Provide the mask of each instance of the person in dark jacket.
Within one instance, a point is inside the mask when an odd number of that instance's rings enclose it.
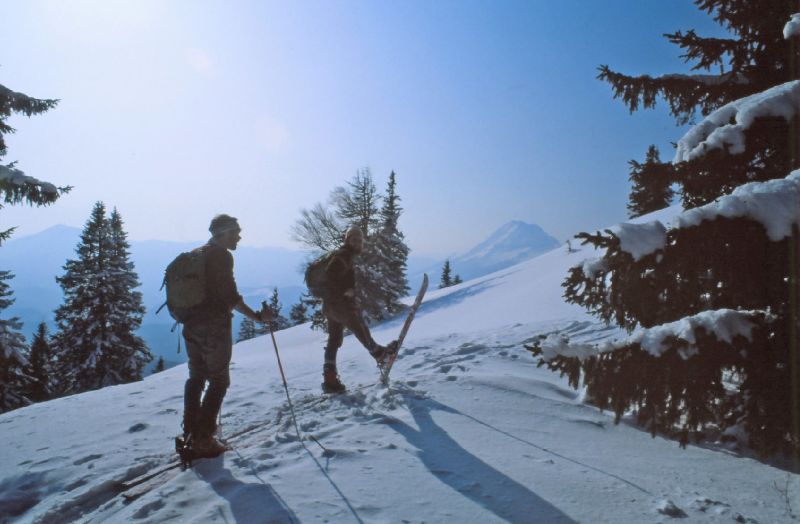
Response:
[[[387,346],[379,345],[372,337],[370,331],[363,318],[356,299],[355,286],[354,258],[363,251],[363,234],[359,227],[353,226],[346,233],[343,247],[334,252],[326,268],[327,289],[323,301],[323,313],[327,319],[328,329],[328,340],[325,349],[322,390],[327,393],[342,393],[347,389],[339,379],[336,363],[338,349],[342,345],[344,328],[348,328],[359,341],[370,353],[379,365],[382,365],[385,358],[394,348],[396,342],[392,342]]]
[[[222,214],[213,218],[209,227],[212,237],[203,247],[206,267],[206,298],[205,303],[194,310],[184,324],[183,331],[188,359],[189,377],[185,384],[183,429],[185,437],[191,435],[193,454],[198,457],[214,457],[225,451],[226,447],[214,437],[216,422],[225,394],[230,383],[229,366],[232,354],[232,311],[235,310],[255,321],[267,323],[270,317],[267,310],[256,312],[249,307],[238,292],[233,273],[233,257],[229,251],[235,250],[240,239],[241,229],[236,218]],[[206,383],[208,387],[202,396]]]

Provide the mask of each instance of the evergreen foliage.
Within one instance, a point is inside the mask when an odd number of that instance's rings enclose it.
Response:
[[[300,219],[292,227],[293,238],[312,249],[317,254],[332,251],[341,247],[344,235],[349,227],[358,226],[364,234],[364,251],[356,260],[357,297],[366,320],[379,320],[403,308],[398,300],[407,294],[408,286],[405,274],[407,263],[408,250],[398,226],[398,220],[402,211],[396,189],[396,175],[392,171],[385,198],[378,194],[370,170],[362,169],[344,187],[337,187],[332,191],[327,205],[317,204],[310,210],[302,210]],[[310,309],[313,328],[325,325],[320,311],[321,301],[308,297],[302,302]]]
[[[648,149],[644,163],[640,163],[634,160],[629,160],[630,170],[629,180],[633,182],[628,205],[629,217],[634,218],[669,206],[675,193],[671,187],[673,175],[672,163],[661,163],[657,146],[651,145]]]
[[[237,342],[241,342],[247,340],[253,339],[258,335],[255,323],[252,319],[246,318],[241,321],[239,332],[237,338]]]
[[[374,239],[377,254],[380,258],[378,267],[380,271],[382,291],[381,296],[383,309],[391,316],[402,309],[400,299],[408,295],[409,289],[406,273],[409,249],[404,240],[404,235],[399,229],[398,223],[402,210],[399,204],[400,199],[396,191],[396,175],[393,170],[390,174],[382,207],[379,214],[380,224],[378,233]]]
[[[682,59],[694,63],[692,71],[719,71],[715,74],[669,74],[658,77],[625,75],[611,70],[608,66],[601,66],[598,78],[612,85],[615,98],[621,98],[631,111],[654,107],[658,98],[664,98],[679,125],[692,122],[698,111],[704,116],[730,102],[792,80],[793,43],[783,37],[782,28],[796,8],[791,2],[776,2],[772,0],[695,0],[695,4],[731,33],[732,38],[707,38],[699,36],[694,30],[664,35],[683,50]],[[675,166],[675,180],[682,186],[681,197],[686,208],[703,205],[747,182],[786,177],[791,167],[788,150],[791,142],[787,138],[794,125],[779,118],[764,118],[748,134],[748,149],[742,156],[730,157],[723,151],[715,151],[698,161]]]
[[[38,326],[31,343],[29,360],[28,373],[32,379],[30,387],[30,399],[35,402],[40,402],[51,398],[52,394],[50,382],[54,371],[53,366],[53,353],[49,341],[49,335],[47,325],[42,321]]]
[[[299,325],[303,324],[309,320],[308,313],[308,305],[301,300],[292,306],[290,311],[290,315],[289,319],[292,326]]]
[[[59,389],[61,393],[74,393],[142,379],[143,367],[153,358],[142,339],[135,335],[144,314],[140,293],[132,290],[140,285],[133,266],[128,257],[128,245],[121,218],[115,210],[108,220],[103,202],[98,202],[94,207],[76,248],[77,258],[66,262],[64,275],[56,278],[64,293],[64,303],[55,311],[58,330],[54,337],[54,349],[58,357]]]
[[[268,303],[267,306],[271,316],[271,320],[267,327],[267,334],[270,326],[274,331],[279,331],[289,327],[289,322],[281,312],[282,308],[282,305],[279,300],[279,295],[277,287],[275,287]]]
[[[0,318],[0,412],[8,411],[31,403],[28,394],[32,385],[32,378],[25,372],[29,362],[27,358],[28,348],[24,336],[21,332],[22,324],[17,316],[10,318]],[[10,271],[0,271],[0,313],[13,304],[13,293],[7,281],[14,277]]]
[[[159,356],[159,358],[155,367],[152,374],[159,373],[165,370],[165,362],[163,356]]]
[[[69,191],[71,187],[57,187],[50,183],[41,181],[26,175],[12,163],[8,164],[0,163],[0,199],[3,203],[12,205],[22,203],[39,206],[49,205],[56,201],[61,195]],[[46,99],[37,99],[11,90],[0,84],[0,160],[7,154],[7,147],[4,135],[16,132],[7,122],[12,113],[24,114],[28,117],[45,112],[57,105],[58,100]],[[9,238],[15,228],[0,231],[0,244]]]
[[[691,438],[714,437],[743,431],[751,447],[763,455],[786,451],[800,457],[800,390],[800,364],[798,357],[797,276],[800,244],[796,225],[791,235],[777,241],[769,238],[763,225],[750,218],[718,216],[694,225],[667,230],[664,247],[637,259],[622,248],[619,237],[612,230],[576,236],[606,252],[592,272],[582,266],[572,268],[564,284],[566,301],[582,306],[601,319],[632,331],[676,322],[705,311],[728,309],[749,314],[753,328],[749,339],[741,335],[724,341],[700,326],[691,327],[694,343],[669,338],[669,349],[656,357],[636,343],[584,360],[562,356],[537,363],[567,375],[575,388],[583,378],[589,400],[602,408],[613,410],[617,419],[632,409],[638,422],[657,432],[678,436],[684,446]],[[658,78],[624,76],[601,67],[601,78],[609,81],[631,110],[654,106],[657,96],[666,99],[679,122],[689,122],[697,111],[704,115],[723,104],[790,80],[791,44],[783,39],[782,28],[792,15],[793,3],[762,0],[696,0],[696,4],[734,34],[732,39],[703,39],[691,31],[667,36],[685,51],[684,59],[696,62],[695,70],[720,66],[720,75],[697,77],[670,75]],[[757,118],[745,132],[746,151],[738,155],[721,148],[675,166],[674,180],[682,186],[682,200],[686,209],[705,204],[747,182],[782,178],[800,164],[792,148],[796,116],[790,123],[781,118]],[[542,356],[540,344],[531,346],[534,355]]]
[[[452,285],[457,285],[462,283],[463,281],[460,275],[456,274],[452,281]]]
[[[439,290],[453,285],[451,274],[452,271],[449,259],[446,259],[442,269],[440,281],[439,286]]]

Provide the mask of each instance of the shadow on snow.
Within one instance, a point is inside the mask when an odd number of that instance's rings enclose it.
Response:
[[[394,418],[388,424],[419,450],[418,455],[429,471],[445,484],[457,492],[511,523],[554,522],[573,523],[573,519],[526,487],[481,460],[467,451],[443,429],[435,423],[430,410],[435,409],[450,413],[459,412],[432,399],[419,399],[410,392],[401,390],[419,431]]]

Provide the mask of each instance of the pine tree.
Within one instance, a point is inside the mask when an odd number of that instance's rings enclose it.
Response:
[[[152,374],[159,373],[165,370],[165,362],[163,356],[159,356],[159,358],[155,367]]]
[[[52,184],[26,175],[12,163],[8,164],[0,163],[0,201],[6,204],[26,203],[30,205],[43,206],[54,203],[60,196],[69,191],[71,187],[57,187]],[[20,113],[29,116],[43,113],[56,106],[58,100],[33,98],[21,93],[12,91],[0,84],[0,160],[8,153],[4,135],[16,132],[6,121],[13,113]],[[0,244],[9,238],[15,228],[0,231]]]
[[[38,326],[31,344],[30,351],[28,373],[32,379],[30,390],[30,399],[35,402],[40,402],[51,398],[52,394],[50,384],[53,371],[53,354],[50,346],[48,329],[46,323],[41,322]]]
[[[462,283],[463,281],[460,276],[457,273],[453,279],[452,284],[454,286]]]
[[[280,331],[289,327],[289,323],[285,316],[281,313],[282,305],[279,300],[279,295],[277,287],[275,287],[268,303],[268,308],[271,315],[270,327],[276,331]]]
[[[133,333],[140,325],[144,310],[141,304],[141,294],[131,290],[139,285],[133,266],[127,259],[127,244],[118,213],[110,220],[106,219],[105,205],[99,201],[94,207],[76,249],[77,259],[66,261],[64,275],[56,278],[64,293],[64,303],[55,311],[58,330],[54,337],[54,350],[58,356],[60,385],[59,390],[64,393],[74,393],[141,379],[142,368],[152,357],[141,339]]]
[[[110,247],[109,274],[113,300],[109,309],[108,328],[112,337],[114,348],[114,360],[112,364],[119,375],[119,379],[122,383],[142,380],[144,368],[153,358],[143,339],[135,334],[141,325],[145,311],[142,301],[142,293],[134,290],[141,285],[133,263],[130,259],[129,246],[122,218],[115,208],[109,217]]]
[[[691,70],[710,72],[718,69],[718,74],[667,74],[655,78],[648,75],[630,76],[613,71],[606,65],[600,66],[598,78],[611,84],[615,98],[621,98],[631,112],[643,108],[653,108],[660,97],[666,101],[678,124],[692,123],[698,111],[703,117],[726,104],[792,80],[792,63],[794,52],[791,41],[784,39],[782,29],[795,9],[791,2],[776,2],[772,0],[695,0],[696,5],[732,34],[734,38],[703,38],[693,30],[665,35],[668,40],[682,49],[684,60],[696,62]],[[713,151],[700,161],[675,166],[675,179],[682,187],[681,196],[685,207],[694,207],[708,203],[744,183],[785,177],[791,168],[788,136],[792,129],[791,123],[781,118],[764,118],[754,127],[751,134],[757,142],[736,158],[729,156],[722,150]]]
[[[378,269],[381,275],[383,308],[390,315],[395,314],[403,308],[400,299],[408,294],[409,288],[406,273],[409,250],[398,224],[402,209],[399,205],[400,198],[396,190],[396,175],[393,170],[390,174],[385,195],[383,199],[383,205],[379,213],[380,227],[373,241],[376,246],[375,254],[379,257],[378,264]]]
[[[582,233],[577,237],[606,252],[597,262],[574,267],[564,283],[566,301],[581,305],[604,321],[613,322],[634,334],[628,339],[584,360],[566,356],[550,338],[530,348],[541,357],[549,350],[561,356],[542,358],[538,363],[567,374],[573,387],[583,378],[588,397],[600,407],[614,410],[617,420],[632,409],[638,422],[656,431],[678,436],[684,446],[691,436],[698,438],[734,428],[744,429],[749,445],[760,453],[790,452],[800,459],[800,434],[795,415],[800,412],[800,364],[798,360],[798,286],[800,178],[787,173],[800,165],[793,147],[798,109],[796,103],[786,104],[780,114],[754,108],[785,92],[796,96],[798,85],[790,79],[792,47],[780,31],[792,13],[792,4],[759,0],[699,0],[695,3],[727,28],[736,39],[702,39],[693,32],[668,36],[686,51],[686,59],[698,62],[694,69],[728,65],[728,72],[700,77],[670,74],[658,79],[626,77],[606,70],[602,73],[633,111],[640,101],[652,108],[658,95],[666,99],[678,121],[689,122],[697,110],[706,115],[719,107],[719,112],[699,124],[678,142],[674,179],[682,186],[682,201],[687,210],[670,229],[658,223],[631,225],[594,234]],[[781,234],[767,229],[763,217],[747,208],[758,200],[758,194],[775,206],[785,206]],[[656,240],[651,250],[634,254],[625,249],[626,232]],[[735,120],[717,144],[710,140],[713,131]],[[739,107],[750,104],[746,120],[737,120]],[[673,334],[656,345],[651,340],[666,332]],[[712,202],[721,195],[728,195],[724,201]],[[758,96],[735,100],[757,92]]]
[[[361,307],[362,314],[367,322],[384,318],[386,314],[386,299],[382,285],[386,266],[385,259],[376,242],[380,221],[378,213],[379,196],[369,169],[365,168],[359,171],[346,188],[337,188],[334,193],[338,217],[349,226],[358,226],[364,235],[364,250],[357,258],[355,268],[357,300]]]
[[[32,385],[32,378],[26,373],[28,348],[24,336],[21,332],[22,324],[17,316],[7,319],[0,318],[0,412],[8,411],[31,403],[27,395]],[[14,277],[10,271],[0,271],[0,313],[11,306],[14,302],[13,293],[7,281]]]
[[[241,342],[243,341],[252,339],[258,336],[256,326],[254,321],[248,318],[244,318],[241,322],[239,332],[237,338],[237,342]]]
[[[305,323],[309,320],[308,313],[308,308],[306,304],[301,300],[292,306],[290,312],[290,322],[292,326],[300,325]]]
[[[312,329],[320,329],[325,332],[327,332],[327,319],[322,312],[322,299],[316,297],[305,291],[300,298],[300,303],[306,307],[307,320],[310,320]]]
[[[439,289],[441,289],[452,286],[453,284],[451,276],[451,267],[449,259],[447,259],[443,266],[440,280]]]
[[[671,185],[673,174],[672,164],[660,162],[659,152],[655,145],[651,145],[648,149],[644,163],[640,163],[634,160],[629,160],[630,170],[629,180],[633,182],[628,205],[629,217],[634,218],[669,206],[674,195]]]

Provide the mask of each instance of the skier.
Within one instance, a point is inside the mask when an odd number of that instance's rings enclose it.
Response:
[[[387,346],[378,345],[373,339],[368,327],[363,319],[356,299],[355,284],[354,257],[362,252],[364,243],[363,234],[359,227],[353,225],[345,234],[344,245],[332,254],[325,269],[326,279],[326,288],[323,298],[323,312],[328,322],[328,338],[324,356],[322,389],[326,393],[342,393],[347,389],[338,377],[336,362],[337,352],[343,341],[343,331],[346,326],[367,350],[380,366],[396,346],[397,342],[393,341]]]
[[[213,218],[209,227],[212,237],[201,249],[205,257],[206,298],[203,304],[193,309],[184,323],[183,332],[188,357],[189,377],[185,385],[183,430],[185,438],[190,439],[192,455],[197,458],[218,456],[227,448],[215,438],[216,422],[226,391],[230,383],[229,366],[232,354],[232,311],[235,310],[255,321],[266,323],[271,318],[268,311],[255,312],[243,300],[237,289],[233,273],[233,257],[229,251],[235,250],[240,239],[241,229],[236,218],[221,213]],[[208,386],[201,401],[201,396],[207,382]]]

